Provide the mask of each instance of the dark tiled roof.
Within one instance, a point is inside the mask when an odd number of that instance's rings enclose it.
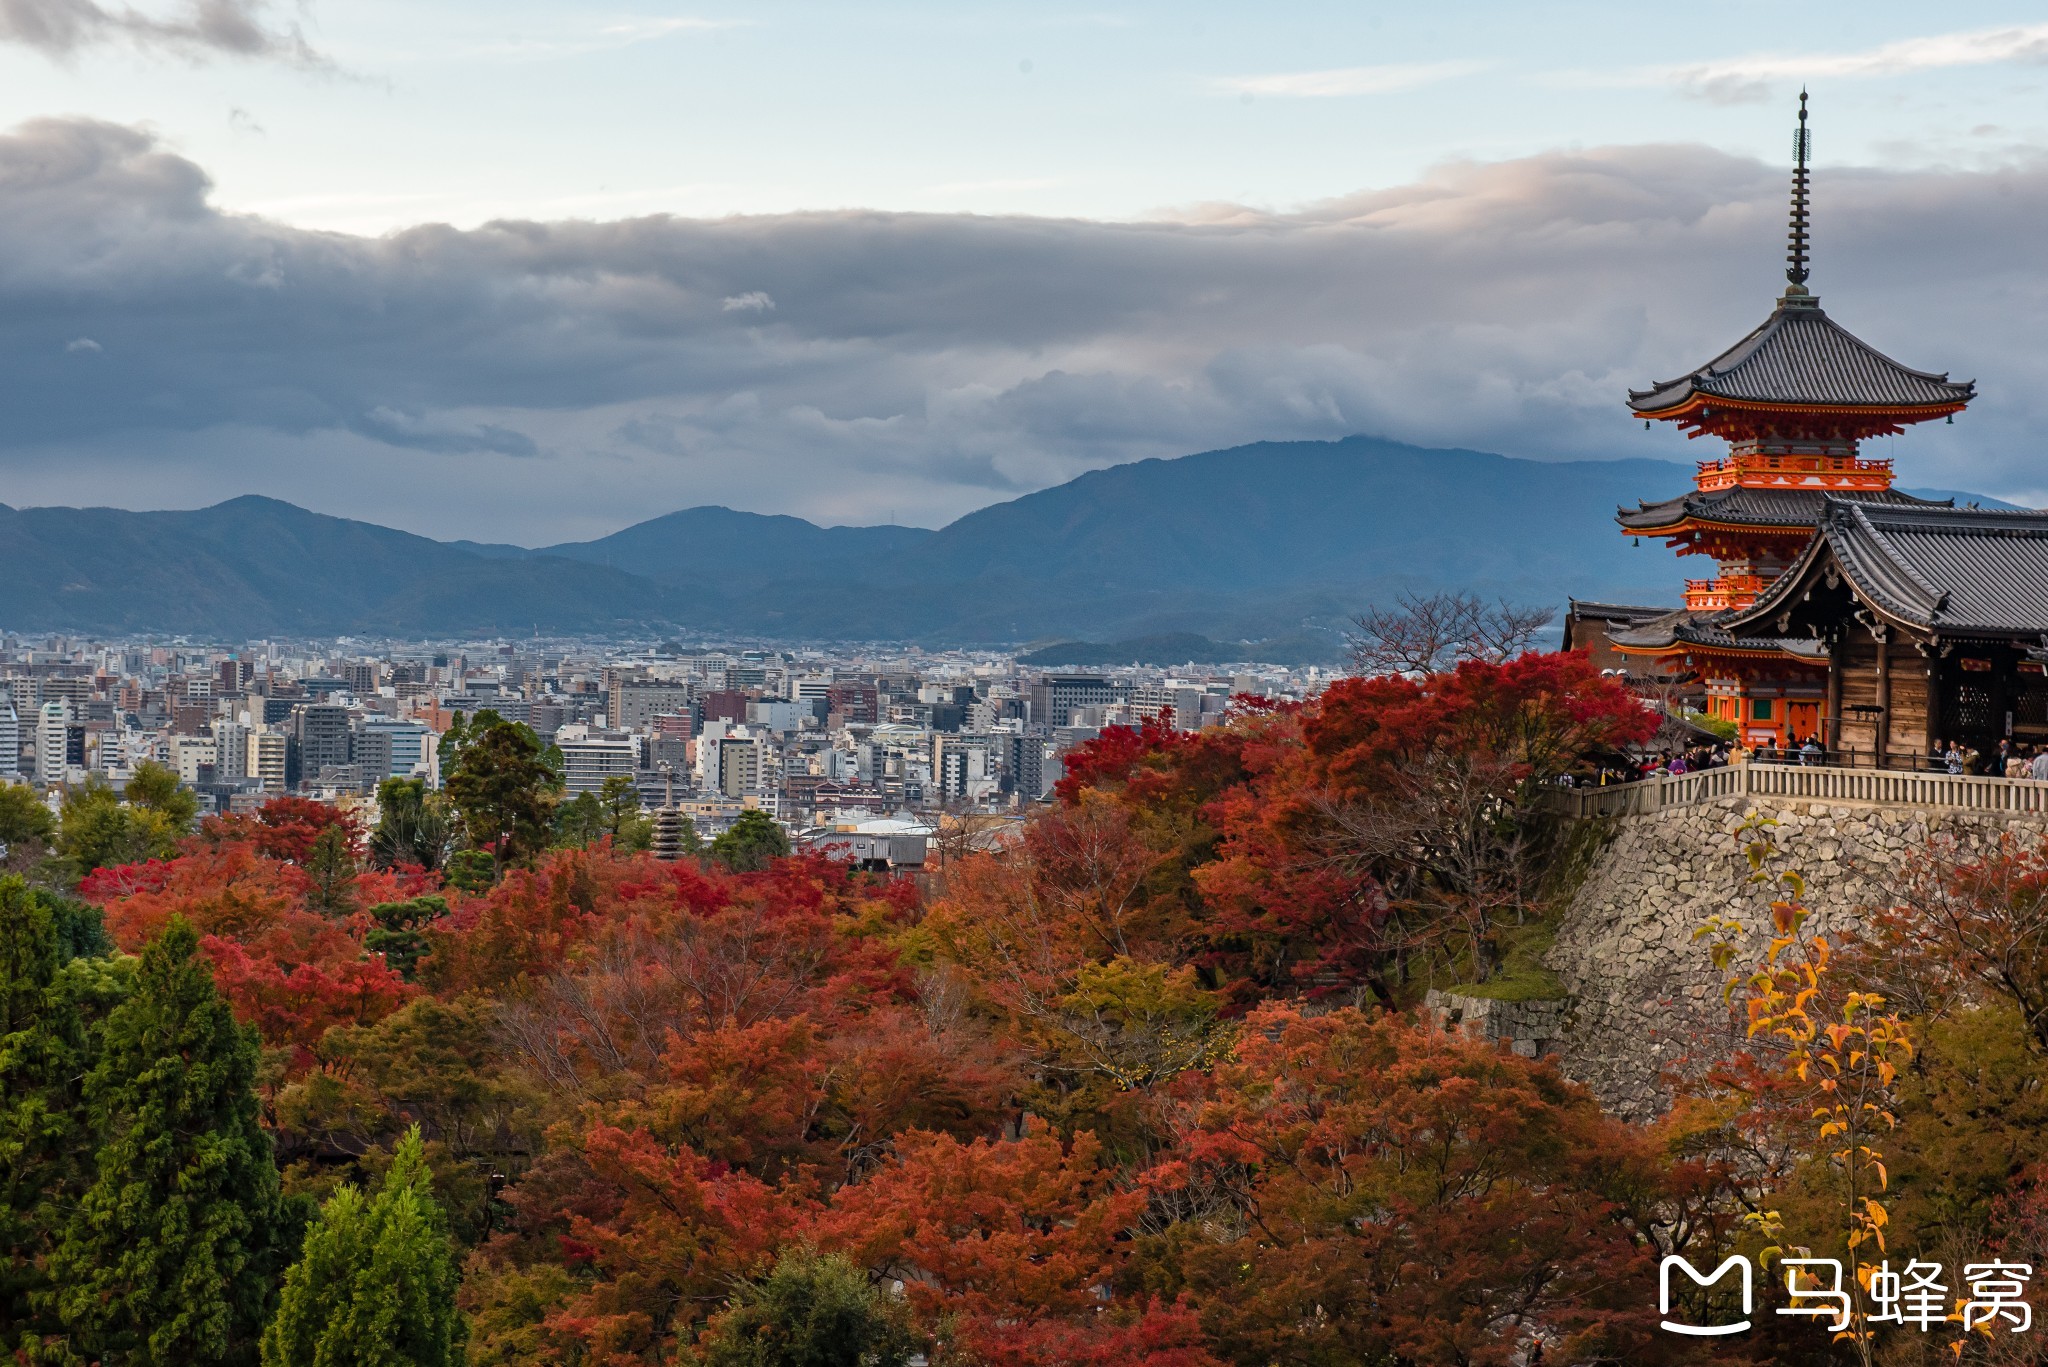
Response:
[[[1634,622],[1665,615],[1676,610],[1667,606],[1622,605],[1570,599],[1568,603],[1569,615],[1580,620],[1615,622]]]
[[[1735,346],[1693,372],[1629,395],[1631,408],[1646,413],[1672,409],[1697,395],[1763,403],[1893,408],[1944,407],[1968,402],[1974,395],[1974,382],[1951,383],[1946,375],[1915,370],[1891,360],[1834,323],[1811,297],[1787,296],[1766,321]]]
[[[1563,629],[1563,644],[1566,649],[1574,649],[1594,643],[1605,637],[1611,640],[1614,630],[1671,614],[1675,609],[1662,606],[1622,605],[1570,599]]]
[[[1758,602],[1730,623],[1738,632],[1747,624],[1765,622],[1825,545],[1859,595],[1894,620],[1944,635],[2048,635],[2048,512],[2015,510],[1896,508],[1831,499],[1825,508],[1816,542]]]
[[[1736,615],[1728,610],[1697,612],[1681,609],[1610,633],[1610,640],[1621,649],[1660,650],[1675,646],[1694,645],[1709,649],[1753,651],[1783,651],[1806,659],[1825,661],[1826,646],[1816,639],[1732,635],[1724,624]]]
[[[1673,526],[1688,517],[1704,521],[1760,527],[1815,527],[1830,496],[1872,503],[1924,508],[1953,507],[1953,500],[1928,501],[1896,490],[1761,489],[1737,487],[1711,491],[1692,491],[1678,497],[1618,511],[1617,520],[1626,532]]]

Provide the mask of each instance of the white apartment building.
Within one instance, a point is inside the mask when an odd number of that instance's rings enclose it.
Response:
[[[85,774],[84,727],[76,720],[73,708],[68,700],[45,702],[39,709],[35,740],[36,782],[46,788],[60,786],[83,780]]]
[[[281,731],[263,729],[250,731],[246,737],[244,777],[256,778],[265,792],[285,790],[287,738]]]
[[[12,781],[19,776],[21,752],[21,734],[20,719],[11,695],[0,689],[0,780]]]
[[[565,788],[570,795],[599,792],[607,779],[616,775],[635,776],[641,767],[640,739],[632,735],[595,732],[583,724],[568,724],[558,731],[554,742],[563,757]]]
[[[218,755],[216,739],[208,737],[177,736],[172,741],[173,761],[181,783],[194,787],[206,779],[201,769],[215,767]]]

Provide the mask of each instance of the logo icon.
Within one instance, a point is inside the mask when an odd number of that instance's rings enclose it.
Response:
[[[1698,1287],[1708,1287],[1719,1282],[1732,1268],[1739,1271],[1743,1320],[1730,1324],[1707,1326],[1683,1324],[1665,1317],[1660,1326],[1669,1332],[1692,1336],[1722,1336],[1744,1332],[1752,1327],[1748,1317],[1753,1312],[1753,1285],[1751,1263],[1741,1255],[1730,1255],[1709,1275],[1703,1275],[1685,1258],[1675,1254],[1666,1256],[1660,1264],[1659,1285],[1659,1313],[1668,1317],[1671,1311],[1672,1271],[1679,1268]]]

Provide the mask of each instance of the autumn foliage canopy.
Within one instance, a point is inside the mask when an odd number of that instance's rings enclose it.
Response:
[[[1069,757],[1056,799],[1002,852],[966,855],[922,886],[799,855],[752,873],[593,846],[549,851],[476,893],[417,868],[367,868],[358,830],[327,808],[283,798],[255,818],[209,822],[174,858],[95,872],[82,888],[120,950],[136,951],[182,917],[228,1002],[265,1046],[258,1094],[289,1190],[324,1196],[345,1180],[372,1187],[415,1124],[464,1262],[470,1362],[621,1367],[685,1362],[730,1319],[735,1297],[796,1251],[844,1259],[900,1303],[931,1362],[956,1367],[1188,1367],[1529,1362],[1694,1360],[1692,1345],[1654,1331],[1658,1258],[1723,1248],[1740,1222],[1724,1171],[1658,1132],[1613,1120],[1549,1064],[1442,1031],[1412,1010],[1430,973],[1489,971],[1503,929],[1541,904],[1547,786],[1650,734],[1655,718],[1577,655],[1531,655],[1430,677],[1342,680],[1307,705],[1240,698],[1220,728],[1113,728]]]

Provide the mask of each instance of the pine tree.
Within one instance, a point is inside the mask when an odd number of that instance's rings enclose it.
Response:
[[[765,811],[748,809],[741,812],[731,828],[712,841],[711,850],[712,856],[737,872],[754,872],[766,869],[773,860],[787,856],[791,850],[789,839],[780,826]]]
[[[142,953],[132,993],[106,1016],[97,1060],[84,1080],[84,1103],[95,1151],[93,1179],[60,1231],[49,1261],[53,1302],[78,1356],[137,1367],[182,1367],[253,1362],[286,1229],[270,1142],[258,1125],[254,1084],[259,1053],[254,1034],[237,1024],[196,952],[197,936],[177,917]]]
[[[83,1126],[79,1080],[89,1070],[94,1026],[127,991],[127,966],[105,959],[71,962],[82,947],[105,951],[97,920],[76,905],[28,888],[19,877],[0,878],[0,1352],[10,1349],[32,1356],[44,1338],[59,1336],[60,1326],[46,1313],[49,1287],[45,1269],[52,1231],[91,1177],[91,1141]]]
[[[460,1360],[465,1328],[455,1307],[458,1276],[443,1215],[434,1198],[417,1125],[399,1144],[394,1163],[373,1199],[345,1186],[324,1204],[317,1221],[308,1233],[301,1258],[287,1274],[279,1310],[262,1339],[262,1367],[451,1367]]]
[[[841,1255],[822,1255],[800,1248],[785,1251],[766,1278],[742,1288],[728,1309],[712,1321],[697,1358],[704,1367],[904,1367],[917,1346],[903,1307],[871,1284],[866,1274]]]

